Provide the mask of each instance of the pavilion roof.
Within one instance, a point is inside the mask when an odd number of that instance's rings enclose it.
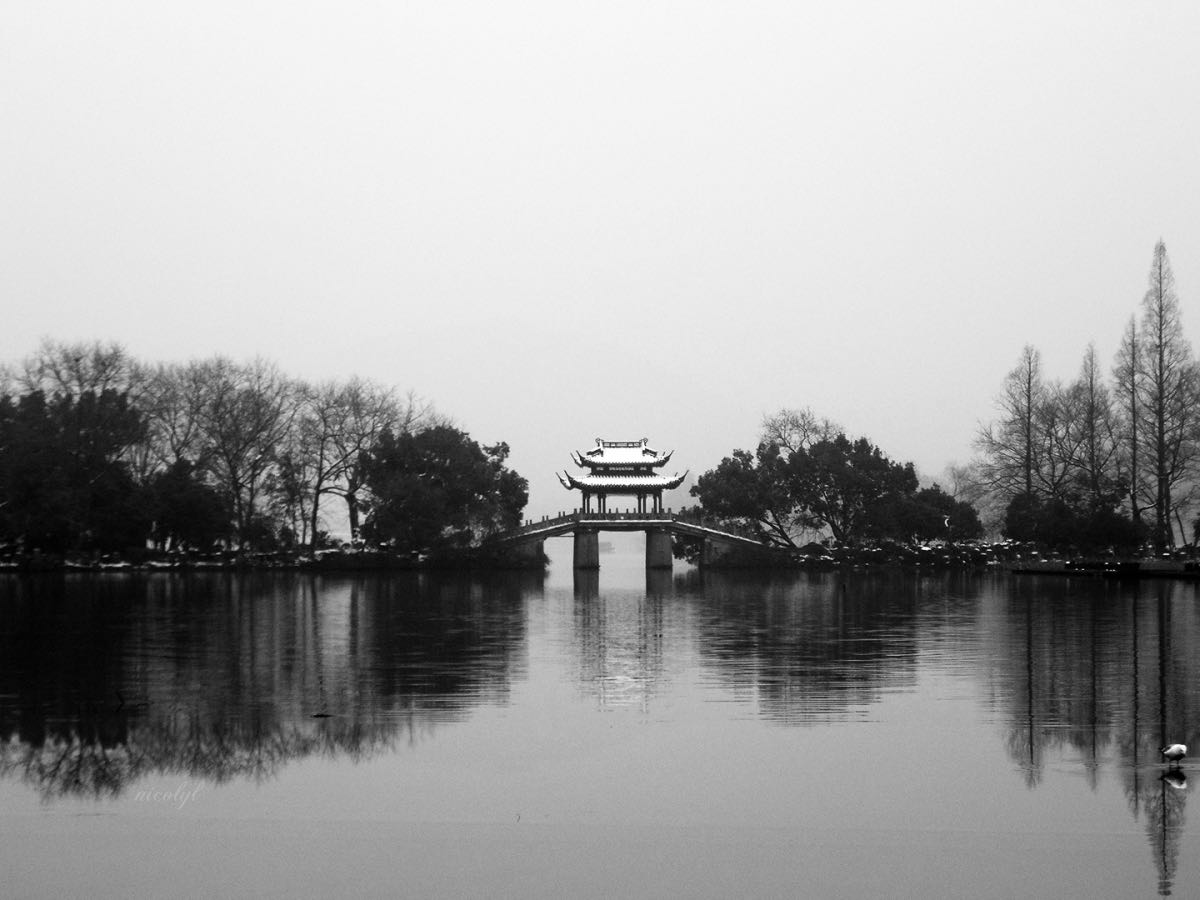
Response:
[[[572,475],[569,471],[558,474],[560,482],[568,489],[576,489],[599,493],[633,493],[666,490],[677,488],[687,476],[687,471],[668,476],[655,473],[638,473],[606,474],[593,472],[580,476]]]
[[[594,470],[613,467],[627,468],[662,467],[670,458],[673,451],[664,453],[651,448],[647,438],[636,441],[606,441],[597,437],[595,448],[584,452],[574,452],[571,457],[578,466],[590,468]]]

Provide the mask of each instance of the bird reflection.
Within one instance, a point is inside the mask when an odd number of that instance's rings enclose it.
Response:
[[[1171,769],[1164,773],[1160,776],[1161,780],[1173,788],[1183,790],[1187,790],[1187,778],[1185,773],[1180,769]]]

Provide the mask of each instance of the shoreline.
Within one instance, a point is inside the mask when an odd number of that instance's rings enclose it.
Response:
[[[271,553],[159,554],[149,552],[137,559],[113,555],[90,557],[35,553],[0,558],[0,574],[129,574],[284,571],[313,573],[402,572],[473,572],[506,571],[545,572],[549,558],[532,558],[488,550],[467,552],[435,558],[415,558],[378,551],[332,550],[313,555],[288,552]],[[1200,581],[1200,560],[1189,558],[1047,558],[978,547],[947,545],[938,548],[918,547],[899,552],[877,548],[840,548],[817,555],[756,554],[720,560],[697,568],[726,572],[770,571],[845,572],[897,571],[918,572],[974,572],[997,571],[1010,575],[1134,579],[1171,578]]]
[[[288,553],[230,553],[176,556],[149,553],[143,559],[130,559],[114,556],[79,558],[54,554],[28,554],[0,559],[0,574],[26,574],[177,573],[252,571],[355,572],[392,571],[485,571],[489,570],[544,571],[546,560],[530,560],[486,551],[429,559],[416,559],[375,551],[324,551],[315,555]]]
[[[1200,562],[1193,560],[1171,560],[1149,559],[1123,560],[1097,560],[1087,558],[1074,560],[1027,561],[1017,563],[1009,567],[1013,575],[1043,575],[1099,577],[1128,579],[1157,578],[1200,579]]]

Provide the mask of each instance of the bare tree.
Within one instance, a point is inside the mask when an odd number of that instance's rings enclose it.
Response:
[[[1155,246],[1147,291],[1143,299],[1137,379],[1141,441],[1152,480],[1155,542],[1159,547],[1175,544],[1173,522],[1187,498],[1176,493],[1193,474],[1197,456],[1196,427],[1198,377],[1190,346],[1183,336],[1180,309],[1172,272],[1164,243],[1160,240]]]
[[[1119,476],[1126,486],[1126,496],[1131,518],[1135,525],[1141,525],[1143,512],[1147,507],[1143,502],[1143,474],[1140,464],[1140,449],[1139,354],[1140,344],[1135,316],[1131,317],[1120,344],[1113,371],[1115,428],[1118,445],[1117,466]]]
[[[207,465],[207,448],[201,423],[204,406],[208,395],[210,365],[194,361],[184,364],[160,364],[146,371],[140,407],[147,420],[148,437],[142,469],[145,473],[167,470],[183,460],[204,469]]]
[[[305,530],[314,549],[320,533],[322,499],[327,496],[340,496],[345,500],[352,539],[357,539],[360,525],[360,495],[363,485],[363,464],[367,453],[373,449],[384,431],[397,435],[416,432],[436,422],[437,418],[431,405],[411,394],[400,400],[393,389],[356,377],[344,383],[331,381],[304,389],[296,434],[295,456],[292,460],[292,471],[304,479],[307,522]]]
[[[46,338],[42,341],[37,351],[22,361],[19,367],[7,371],[6,389],[24,392],[40,392],[48,397],[72,398],[79,401],[88,393],[98,399],[104,394],[117,395],[135,407],[140,406],[140,395],[144,380],[144,370],[119,343],[98,341],[69,343]],[[135,476],[139,473],[139,457],[144,446],[144,442],[135,442],[124,446],[118,458],[129,464]],[[120,405],[102,404],[93,408],[115,415]],[[117,423],[100,421],[93,424],[100,428]]]
[[[48,395],[60,394],[76,397],[89,391],[98,395],[108,390],[123,394],[135,394],[140,382],[141,370],[137,363],[120,344],[113,342],[104,343],[99,341],[70,343],[45,338],[35,353],[23,361],[15,379],[21,387],[28,391],[39,390]]]
[[[235,524],[240,541],[244,544],[254,522],[261,496],[271,484],[279,448],[284,446],[297,411],[293,383],[281,375],[274,364],[258,359],[246,365],[237,365],[223,357],[201,363],[195,375],[206,385],[206,394],[200,410],[200,426],[206,447],[206,466],[228,496],[234,510]]]
[[[966,502],[977,507],[984,503],[987,492],[974,465],[969,463],[965,465],[951,464],[946,467],[942,481],[945,491],[956,501]]]
[[[1072,470],[1072,487],[1089,511],[1111,510],[1119,498],[1121,481],[1118,463],[1118,442],[1116,420],[1111,395],[1101,373],[1094,344],[1088,344],[1077,380],[1068,389],[1075,439],[1069,464]]]
[[[763,442],[775,445],[790,453],[810,446],[822,440],[832,439],[843,430],[837,424],[826,418],[818,419],[810,408],[797,409],[786,408],[773,415],[764,417],[760,439]]]
[[[1057,382],[1043,384],[1042,401],[1034,410],[1034,426],[1032,430],[1033,454],[1032,483],[1038,495],[1049,498],[1067,499],[1073,467],[1079,449],[1078,406],[1074,392]]]
[[[982,483],[992,492],[1009,499],[1021,493],[1032,495],[1041,479],[1040,467],[1045,449],[1043,430],[1047,423],[1045,408],[1048,394],[1042,375],[1040,352],[1030,344],[1023,348],[1019,363],[1007,376],[997,404],[1002,414],[1001,420],[981,427],[976,439],[976,446],[981,455],[978,471]]]

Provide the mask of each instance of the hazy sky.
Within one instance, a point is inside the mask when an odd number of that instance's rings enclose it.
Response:
[[[553,473],[596,438],[649,439],[698,474],[737,447],[753,447],[763,414],[807,405],[932,477],[970,456],[972,438],[1026,342],[1040,347],[1049,376],[1073,379],[1090,340],[1107,366],[1144,292],[1154,243],[1162,237],[1172,260],[1188,335],[1200,335],[1200,7],[1193,3],[648,3],[311,3],[9,2],[0,7],[0,361],[18,361],[43,338],[117,340],[145,361],[264,355],[290,374],[316,380],[360,375],[424,395],[482,442],[508,441],[514,467],[531,480],[531,515],[570,506]]]

